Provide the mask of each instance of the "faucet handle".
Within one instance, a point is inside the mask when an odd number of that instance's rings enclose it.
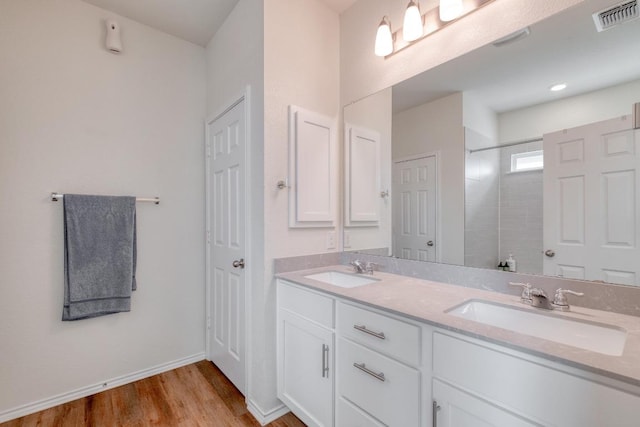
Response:
[[[365,268],[365,272],[372,275],[374,272],[376,268],[380,266],[380,264],[374,262],[368,261],[366,264]]]
[[[509,282],[508,284],[512,286],[518,286],[523,288],[521,296],[521,301],[529,303],[531,300],[531,285],[528,283]]]
[[[565,294],[569,294],[577,296],[584,296],[584,293],[560,288],[558,288],[555,292],[553,303],[554,306],[563,310],[569,310],[569,305]]]

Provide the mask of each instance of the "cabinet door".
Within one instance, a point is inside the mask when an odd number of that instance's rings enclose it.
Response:
[[[503,409],[488,403],[439,381],[435,379],[433,381],[433,398],[439,407],[435,412],[433,427],[524,427],[539,426],[537,424],[515,415]]]
[[[286,310],[280,310],[278,324],[278,396],[307,426],[333,426],[333,332]]]

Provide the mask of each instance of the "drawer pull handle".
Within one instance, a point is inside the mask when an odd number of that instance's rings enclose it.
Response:
[[[354,363],[353,366],[366,373],[383,382],[385,381],[385,377],[384,373],[377,373],[367,368],[365,364],[363,362],[362,364]]]
[[[322,376],[323,378],[327,377],[328,379],[329,375],[329,346],[323,343],[322,348]]]
[[[441,408],[438,404],[436,400],[432,400],[432,427],[437,427],[438,416],[437,415]]]
[[[382,332],[377,332],[369,330],[365,325],[353,325],[354,329],[355,329],[383,340],[386,338],[384,333]]]

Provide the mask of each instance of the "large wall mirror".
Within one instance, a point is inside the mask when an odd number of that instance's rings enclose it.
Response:
[[[345,198],[344,249],[410,259],[496,269],[508,260],[512,271],[640,286],[640,136],[634,104],[640,102],[640,18],[598,32],[592,15],[617,3],[610,0],[588,0],[537,24],[345,107]],[[372,179],[347,179],[363,167],[362,162],[377,162],[367,172]],[[365,208],[372,216],[359,221],[357,213]]]

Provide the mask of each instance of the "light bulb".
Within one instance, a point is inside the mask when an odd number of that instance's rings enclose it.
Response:
[[[463,0],[440,0],[439,13],[440,20],[444,22],[450,21],[455,19],[461,15],[463,11]]]
[[[410,42],[419,39],[423,34],[423,23],[422,18],[418,4],[413,0],[411,0],[408,5],[404,17],[403,32],[403,36],[404,40]]]
[[[387,17],[385,16],[380,23],[377,32],[375,44],[375,55],[383,57],[388,55],[393,52],[393,38],[391,30],[390,23]]]

